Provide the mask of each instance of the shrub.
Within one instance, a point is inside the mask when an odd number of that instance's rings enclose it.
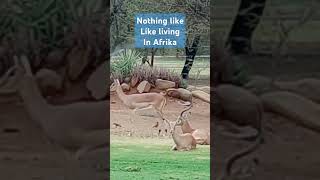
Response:
[[[141,58],[141,53],[135,50],[130,50],[130,49],[121,52],[118,57],[112,59],[111,62],[111,72],[110,81],[113,82],[113,79],[119,79],[120,83],[124,82],[124,79],[128,77],[131,79],[131,77],[135,77],[138,78],[138,82],[145,80],[152,84],[152,85],[156,85],[155,84],[156,79],[162,79],[171,81],[175,82],[177,86],[175,87],[182,87],[184,83],[183,84],[182,79],[179,74],[172,70],[164,68],[153,66],[155,67],[150,67],[149,65],[145,64],[139,65],[138,63]]]
[[[155,67],[151,67],[148,65],[143,65],[139,66],[135,66],[132,72],[131,77],[137,77],[139,82],[145,80],[154,85],[157,79],[160,79],[172,81],[176,83],[176,87],[182,87],[182,79],[180,75],[173,70],[168,69],[154,66]]]
[[[123,50],[125,51],[120,52],[118,57],[111,60],[111,77],[109,78],[113,79],[116,77],[119,79],[123,79],[126,77],[130,76],[135,66],[137,66],[138,62],[141,57],[141,54],[137,51],[129,49]]]

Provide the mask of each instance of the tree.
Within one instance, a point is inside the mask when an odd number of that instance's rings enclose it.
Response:
[[[188,45],[186,45],[185,50],[186,58],[184,66],[181,73],[183,79],[188,79],[189,75],[189,73],[193,64],[196,53],[197,53],[199,41],[200,41],[200,35],[196,35],[196,37],[194,39],[191,47],[188,47]]]
[[[210,7],[209,4],[209,0],[204,0],[200,1],[196,0],[150,0],[146,1],[136,0],[113,0],[116,6],[111,10],[111,19],[115,20],[111,24],[111,28],[114,33],[111,37],[111,47],[117,46],[121,41],[124,44],[130,44],[133,38],[133,32],[128,31],[126,27],[131,24],[133,24],[132,20],[135,14],[143,12],[162,13],[164,12],[169,13],[176,13],[178,12],[186,14],[186,19],[187,23],[186,27],[187,31],[187,41],[191,42],[191,45],[187,43],[186,44],[184,49],[186,54],[185,66],[181,74],[186,79],[188,78],[189,72],[191,68],[196,54],[200,44],[201,44],[200,39],[206,39],[209,35],[209,24],[210,20],[209,11]],[[148,61],[147,56],[150,51],[146,49],[142,49],[144,56],[141,63],[147,63],[153,66],[154,56],[158,49],[154,48],[150,50],[151,54],[151,62]]]
[[[237,15],[233,24],[229,35],[227,40],[227,44],[226,44],[230,49],[232,53],[237,54],[247,54],[252,50],[251,43],[252,35],[260,21],[262,15],[265,8],[266,0],[241,0]]]
[[[175,3],[177,4],[173,4],[170,6],[179,9],[180,7],[181,11],[184,11],[187,16],[187,23],[188,21],[187,30],[187,42],[185,46],[185,53],[186,57],[184,66],[182,70],[181,75],[183,79],[188,79],[189,77],[189,73],[191,69],[196,55],[200,44],[201,35],[206,34],[205,30],[209,28],[210,23],[210,9],[209,2],[211,1],[206,0],[202,1],[194,0],[176,0]],[[192,43],[190,47],[188,42],[192,38],[193,38]],[[183,6],[180,5],[183,4]]]

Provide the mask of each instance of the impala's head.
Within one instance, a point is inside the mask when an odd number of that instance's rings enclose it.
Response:
[[[110,91],[112,92],[116,91],[116,88],[120,86],[120,83],[118,79],[114,79],[114,81],[110,86]]]

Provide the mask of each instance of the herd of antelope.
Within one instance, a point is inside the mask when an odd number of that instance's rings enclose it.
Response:
[[[169,127],[171,135],[175,144],[172,148],[172,150],[183,151],[187,151],[195,149],[197,144],[202,145],[210,145],[210,131],[203,129],[193,129],[187,119],[187,113],[193,106],[192,102],[184,104],[184,105],[188,104],[188,107],[184,109],[175,121],[169,121],[164,118],[163,109],[165,106],[167,101],[165,97],[166,93],[154,93],[152,92],[148,93],[136,94],[132,94],[128,95],[123,92],[121,85],[118,79],[115,79],[111,87],[112,90],[115,90],[120,100],[134,113],[139,110],[153,108],[157,113],[161,119],[161,126],[158,126],[158,122],[156,127],[159,127],[158,136],[164,127]],[[178,133],[177,126],[181,127],[182,133]],[[167,128],[165,128],[165,132],[167,132]],[[130,120],[132,121],[131,115]]]

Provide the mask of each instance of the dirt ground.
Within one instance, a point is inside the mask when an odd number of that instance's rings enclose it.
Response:
[[[110,109],[110,121],[111,135],[127,136],[150,137],[157,138],[158,128],[152,128],[157,122],[161,122],[162,120],[156,117],[156,113],[152,109],[139,112],[135,115],[130,113],[133,111],[129,110],[121,101],[116,94],[112,93],[110,100],[111,104]],[[200,128],[210,130],[210,107],[209,103],[204,102],[196,98],[193,103],[193,108],[190,110],[191,114],[189,115],[190,121],[191,126],[195,128]],[[180,114],[180,112],[186,107],[179,104],[176,99],[168,98],[167,104],[163,110],[165,118],[171,121],[175,121]],[[114,123],[120,124],[123,127],[115,127]],[[133,122],[130,121],[133,120]]]

